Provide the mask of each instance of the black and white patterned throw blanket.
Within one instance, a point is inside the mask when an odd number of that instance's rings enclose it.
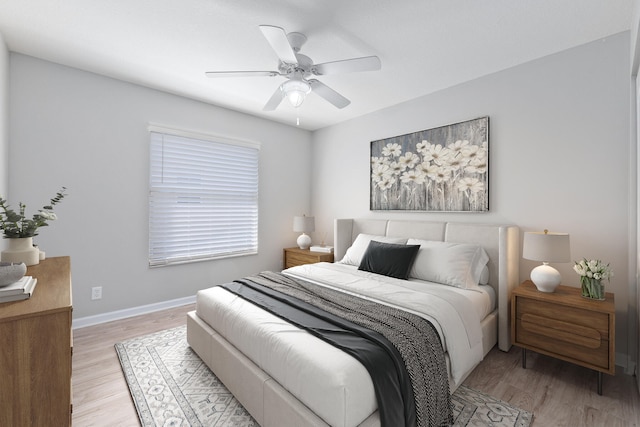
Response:
[[[448,378],[444,354],[438,333],[429,321],[411,313],[301,280],[295,280],[280,273],[264,272],[255,276],[247,277],[233,283],[254,288],[260,292],[261,287],[286,295],[330,314],[341,318],[381,335],[393,345],[401,357],[410,380],[409,390],[404,392],[405,399],[411,399],[410,409],[416,414],[405,414],[405,426],[433,426],[450,425],[453,421],[453,417]],[[230,289],[234,284],[222,285],[229,290],[242,296],[242,291]],[[381,412],[381,422],[385,422]]]

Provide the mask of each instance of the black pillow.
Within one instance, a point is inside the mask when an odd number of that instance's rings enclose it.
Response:
[[[420,245],[405,245],[401,244],[385,243],[371,240],[364,254],[358,269],[400,279],[407,279],[411,268],[420,248]]]

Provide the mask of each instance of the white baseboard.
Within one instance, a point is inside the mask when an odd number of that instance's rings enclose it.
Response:
[[[73,329],[77,329],[117,320],[118,320],[167,309],[195,303],[196,300],[195,295],[187,297],[162,302],[135,307],[96,315],[83,317],[73,320]]]

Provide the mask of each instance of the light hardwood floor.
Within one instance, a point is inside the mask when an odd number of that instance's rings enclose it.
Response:
[[[494,348],[484,360],[465,381],[468,386],[534,413],[534,421],[532,425],[536,427],[568,426],[640,426],[640,400],[634,377],[619,373],[614,376],[604,375],[602,397],[596,394],[596,375],[593,371],[548,357],[529,352],[527,359],[527,369],[521,369],[521,350],[513,347],[510,352],[504,353]],[[194,304],[142,316],[74,330],[73,380],[73,426],[78,427],[102,426],[117,427],[139,426],[137,414],[122,373],[114,347],[116,342],[177,326],[186,324],[186,313],[194,309]]]
[[[186,313],[194,309],[194,304],[94,326],[73,330],[73,366],[72,373],[73,395],[73,408],[72,421],[74,427],[134,427],[140,425],[135,407],[131,398],[114,346],[117,342],[186,324]]]

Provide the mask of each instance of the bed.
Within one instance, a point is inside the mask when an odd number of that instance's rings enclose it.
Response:
[[[491,224],[371,219],[336,219],[334,226],[334,263],[321,263],[290,268],[281,273],[286,279],[306,281],[349,294],[363,294],[364,299],[402,309],[430,321],[442,341],[450,391],[454,391],[495,344],[504,352],[510,349],[509,304],[511,290],[518,285],[519,231],[516,226]],[[318,338],[218,286],[198,291],[196,307],[187,317],[187,337],[189,344],[262,427],[303,426],[381,426],[381,417],[371,376],[358,360]],[[358,269],[370,253],[371,240],[382,246],[396,247],[402,245],[419,247],[407,280]],[[475,277],[463,279],[477,284],[468,288],[455,282],[461,275],[449,273],[458,269],[458,259],[473,259]]]

